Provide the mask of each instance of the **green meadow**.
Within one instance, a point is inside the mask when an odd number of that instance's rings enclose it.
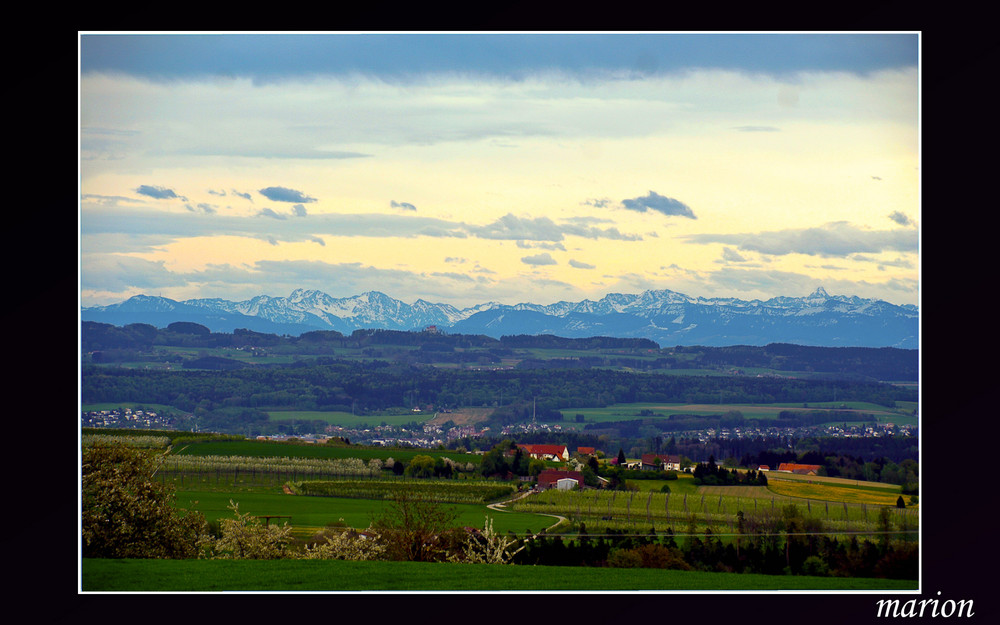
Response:
[[[288,522],[293,528],[293,535],[306,538],[328,525],[344,524],[349,527],[364,529],[390,505],[389,501],[335,497],[299,496],[285,494],[279,488],[266,492],[242,492],[195,490],[175,490],[177,507],[201,512],[209,522],[234,517],[229,507],[231,500],[239,504],[239,512],[256,516],[274,515],[289,518],[276,518],[269,522]],[[455,524],[464,527],[483,528],[487,516],[493,517],[494,531],[502,533],[512,532],[522,536],[529,530],[537,532],[556,523],[556,519],[538,514],[496,511],[490,509],[484,504],[442,504],[443,508],[457,513]]]
[[[916,580],[906,580],[719,573],[632,568],[626,569],[582,567],[486,565],[482,564],[315,560],[117,560],[89,559],[82,562],[82,592],[184,592],[267,591],[307,592],[426,591],[442,592],[483,591],[628,591],[670,592],[675,591],[901,591],[918,589]]]
[[[287,442],[256,440],[235,440],[231,441],[208,441],[179,444],[171,453],[178,455],[267,457],[319,458],[327,459],[356,458],[366,461],[374,458],[384,460],[391,458],[407,462],[417,455],[425,455],[433,458],[446,457],[456,462],[480,464],[481,460],[479,455],[451,451],[413,448],[397,448],[346,446],[324,443],[310,444]]]
[[[571,427],[577,424],[574,419],[576,415],[583,414],[585,422],[596,423],[603,423],[644,418],[668,418],[672,415],[678,414],[702,416],[724,414],[730,411],[739,411],[747,420],[760,419],[775,419],[781,411],[841,411],[849,410],[872,415],[880,422],[889,422],[899,424],[915,424],[918,418],[912,414],[915,407],[914,402],[893,409],[867,402],[829,402],[803,405],[786,403],[764,404],[697,404],[658,402],[638,402],[640,403],[618,404],[602,407],[563,409],[564,425]],[[831,417],[831,423],[843,423],[843,417]],[[641,411],[650,411],[654,416],[640,416]]]

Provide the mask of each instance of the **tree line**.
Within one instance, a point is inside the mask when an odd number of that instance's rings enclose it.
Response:
[[[561,359],[563,365],[578,368],[616,366],[626,366],[640,370],[703,368],[764,368],[782,371],[820,372],[859,379],[896,380],[918,380],[919,351],[893,348],[823,347],[776,343],[763,346],[740,345],[727,347],[683,346],[663,348],[649,339],[604,337],[570,338],[548,335],[518,335],[495,338],[482,335],[447,334],[442,332],[359,329],[348,335],[332,330],[316,330],[293,336],[269,334],[239,328],[230,333],[214,333],[204,326],[191,322],[175,322],[162,329],[149,324],[140,323],[117,326],[105,323],[86,321],[81,326],[82,350],[108,362],[136,353],[149,351],[155,346],[218,348],[235,347],[280,348],[283,353],[316,354],[332,348],[369,349],[374,356],[378,346],[417,347],[438,357],[457,350],[475,350],[455,362],[468,362],[472,356],[491,363],[522,349],[551,349],[585,351],[618,350],[632,353],[579,355],[571,359]],[[559,364],[535,359],[523,365],[539,367]]]
[[[84,365],[82,387],[84,402],[135,401],[173,405],[182,410],[238,406],[243,408],[299,410],[336,410],[346,406],[365,412],[420,405],[448,408],[475,406],[506,406],[521,402],[538,410],[557,410],[640,402],[729,403],[800,403],[830,401],[835,395],[839,401],[869,402],[893,408],[896,401],[917,401],[917,390],[872,382],[814,381],[802,379],[706,376],[681,376],[600,370],[451,370],[440,368],[403,366],[381,361],[328,360],[325,364],[301,363],[230,370],[150,370]]]
[[[523,549],[512,557],[512,564],[566,566],[605,566],[625,568],[652,568],[779,575],[800,575],[909,579],[916,579],[919,571],[918,542],[895,523],[888,508],[881,509],[877,538],[841,537],[825,533],[821,520],[801,516],[795,506],[787,506],[779,515],[769,516],[737,513],[737,535],[724,538],[708,529],[696,534],[692,526],[683,534],[675,534],[672,527],[658,534],[652,529],[645,533],[608,529],[591,534],[582,522],[577,536],[541,535],[525,540]]]

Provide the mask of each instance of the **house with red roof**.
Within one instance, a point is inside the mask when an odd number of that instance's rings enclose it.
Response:
[[[642,454],[641,459],[641,468],[644,470],[680,470],[680,455],[658,454]]]
[[[577,471],[563,470],[548,468],[540,472],[537,479],[536,487],[539,491],[555,487],[562,489],[572,488],[574,480],[579,488],[584,488],[584,480],[582,472]]]
[[[794,473],[804,475],[818,475],[821,465],[790,463],[780,463],[777,471]]]
[[[544,460],[564,461],[568,461],[570,456],[568,449],[565,445],[537,444],[519,444],[516,446],[532,458],[536,458]]]

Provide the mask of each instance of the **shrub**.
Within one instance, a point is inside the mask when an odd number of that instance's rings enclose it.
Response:
[[[291,527],[286,523],[279,525],[263,524],[259,518],[239,512],[238,504],[230,500],[229,509],[234,512],[235,519],[220,519],[220,537],[204,543],[207,557],[223,559],[279,559],[287,556],[289,551],[288,547],[291,542]]]
[[[816,576],[827,576],[831,573],[829,567],[827,564],[821,557],[813,555],[806,558],[803,562],[801,568],[801,573],[805,575]]]
[[[207,538],[208,527],[202,514],[174,508],[172,488],[155,481],[153,477],[159,465],[158,456],[146,450],[120,443],[95,442],[82,450],[82,553],[84,557],[105,558],[184,558],[197,556],[201,542]]]
[[[642,557],[632,549],[614,549],[609,553],[607,561],[608,566],[616,568],[638,568],[642,567]]]

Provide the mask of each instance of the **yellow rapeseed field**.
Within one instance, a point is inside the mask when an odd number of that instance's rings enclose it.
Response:
[[[890,492],[826,483],[812,482],[804,480],[771,480],[768,484],[768,491],[785,496],[825,501],[880,505],[895,505],[900,492]]]

